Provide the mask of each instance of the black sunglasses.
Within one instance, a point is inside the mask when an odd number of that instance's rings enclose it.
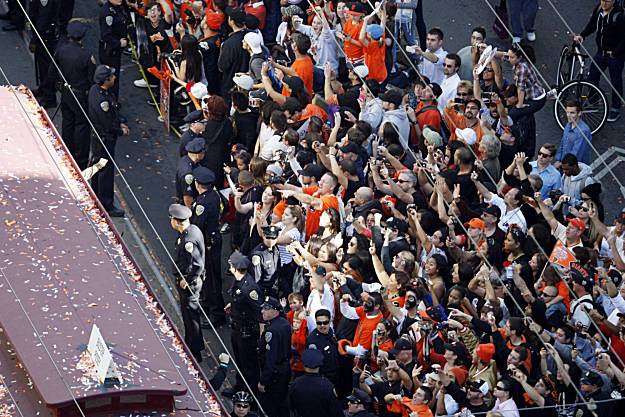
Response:
[[[330,321],[316,321],[316,324],[319,325],[329,325]]]

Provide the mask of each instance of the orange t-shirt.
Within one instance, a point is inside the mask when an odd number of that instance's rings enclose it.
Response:
[[[321,196],[317,194],[318,186],[313,186],[311,187],[307,187],[302,190],[305,194],[311,195],[316,198],[320,198],[323,203],[322,210],[316,210],[311,207],[308,208],[305,227],[306,239],[307,240],[319,230],[319,223],[322,212],[329,208],[339,209],[337,196],[333,195]]]
[[[353,61],[362,59],[364,54],[362,45],[358,40],[360,36],[360,32],[363,24],[362,20],[359,24],[354,24],[350,18],[346,22],[343,29],[344,34],[350,37],[354,40],[358,41],[357,45],[349,41],[344,41],[344,51],[348,59]]]
[[[290,361],[291,369],[294,371],[299,371],[303,372],[304,368],[303,364],[301,360],[301,356],[306,348],[306,341],[308,333],[307,328],[307,324],[305,320],[303,320],[300,326],[299,330],[292,329],[291,345],[300,355],[292,355]],[[292,310],[287,313],[287,319],[293,328],[294,315],[294,311]]]
[[[384,35],[380,41],[376,41],[370,40],[367,46],[363,47],[365,60],[365,63],[369,70],[369,73],[366,79],[372,79],[380,83],[384,82],[388,76],[385,61],[386,45]]]
[[[380,313],[374,317],[368,317],[364,310],[364,306],[360,306],[355,309],[360,319],[357,326],[352,346],[356,346],[360,345],[367,350],[371,350],[373,333],[376,329],[378,324],[384,316]]]
[[[286,199],[282,199],[274,206],[273,211],[274,214],[281,219],[284,212],[287,206],[286,203]]]
[[[443,115],[448,126],[450,127],[451,133],[449,141],[459,140],[455,132],[455,128],[463,129],[467,128],[466,120],[463,114],[456,112],[456,111],[445,108],[443,114]],[[481,123],[477,123],[472,129],[476,132],[476,143],[472,147],[476,155],[480,156],[478,150],[479,144],[483,135],[483,131],[481,125]]]
[[[432,108],[419,113],[424,107],[426,107],[424,103],[420,101],[417,105],[415,109],[416,116],[420,129],[423,129],[426,125],[434,127],[434,131],[440,131],[441,119],[441,114],[437,109],[436,102],[431,105]]]
[[[291,66],[291,67],[298,75],[302,80],[311,98],[313,94],[313,62],[310,56],[304,56],[306,57],[296,59]]]
[[[403,397],[401,402],[396,400],[392,403],[387,406],[387,410],[393,413],[401,413],[403,417],[407,417],[413,412],[417,413],[419,417],[433,417],[433,413],[427,404],[413,404],[411,398],[407,397]]]

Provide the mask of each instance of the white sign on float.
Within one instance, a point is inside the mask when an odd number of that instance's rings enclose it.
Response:
[[[120,385],[123,381],[112,358],[105,341],[97,325],[93,324],[93,325],[87,349],[96,369],[97,376],[100,383],[104,383],[107,378],[115,378],[119,381]]]

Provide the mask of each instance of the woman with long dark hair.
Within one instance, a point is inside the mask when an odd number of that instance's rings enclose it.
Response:
[[[206,79],[204,75],[203,68],[202,56],[199,49],[199,42],[193,35],[184,35],[180,41],[181,59],[179,65],[174,68],[174,72],[173,79],[182,86],[186,86],[187,82],[205,82]]]
[[[224,172],[223,167],[225,163],[229,161],[230,140],[233,136],[233,129],[231,121],[228,117],[228,109],[223,98],[219,96],[210,96],[206,101],[206,108],[205,112],[207,121],[203,136],[205,138],[207,151],[205,159],[207,163],[206,166],[214,172],[216,176],[216,184],[221,185],[224,181]]]

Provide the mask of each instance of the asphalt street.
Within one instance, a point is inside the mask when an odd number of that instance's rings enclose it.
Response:
[[[167,133],[157,118],[156,109],[145,102],[149,99],[148,90],[133,87],[133,80],[140,78],[136,64],[126,54],[122,60],[120,99],[123,114],[129,119],[130,135],[119,139],[116,153],[121,172],[116,175],[116,185],[129,219],[146,245],[153,264],[171,284],[171,259],[169,255],[173,248],[175,235],[169,224],[167,208],[173,200],[175,189],[174,180],[177,161],[178,142],[176,137]],[[549,84],[554,82],[558,56],[563,44],[570,42],[571,36],[567,29],[567,24],[577,32],[585,25],[595,0],[541,0],[536,25],[537,40],[534,44],[537,56],[537,67]],[[494,6],[500,0],[422,0],[424,4],[425,20],[428,27],[440,26],[445,34],[444,49],[455,52],[469,43],[471,27],[479,25],[486,26],[488,33],[487,42],[506,50],[511,43],[498,41],[490,28],[495,18],[487,2]],[[12,84],[23,83],[34,88],[34,66],[25,41],[15,32],[0,32],[0,65]],[[97,41],[99,34],[97,19],[99,8],[95,0],[76,1],[74,16],[89,24],[91,28],[84,42],[97,58]],[[553,117],[554,101],[550,101],[537,116],[538,143],[550,142],[558,144],[562,134]],[[592,140],[600,155],[613,146],[623,147],[625,116],[615,123],[607,124]],[[602,177],[604,202],[608,220],[623,207],[623,197],[613,175],[608,172]],[[625,181],[625,171],[622,164],[613,168],[614,177]],[[213,335],[207,335],[208,341],[216,351],[222,351]],[[594,37],[584,44],[592,53],[595,49]],[[54,119],[60,131],[60,113]],[[567,23],[563,22],[553,8],[552,3]],[[619,155],[615,154],[605,161],[609,163]],[[604,92],[610,88],[603,82]],[[227,336],[225,328],[219,332]],[[51,116],[55,109],[49,109]]]

